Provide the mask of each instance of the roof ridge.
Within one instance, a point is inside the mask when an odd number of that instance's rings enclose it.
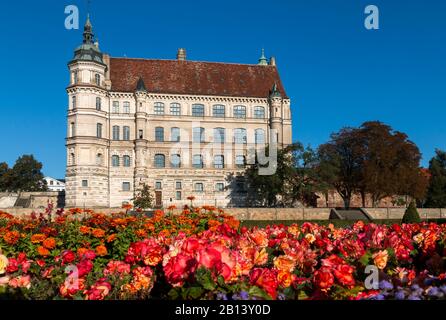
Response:
[[[192,62],[195,63],[219,64],[235,65],[248,66],[263,67],[261,68],[268,67],[272,67],[276,68],[276,66],[270,65],[262,65],[245,63],[229,62],[204,61],[194,60],[180,60],[182,61],[175,59],[161,59],[141,58],[140,58],[118,57],[110,57],[110,59],[130,60],[145,61],[168,61],[186,63]]]

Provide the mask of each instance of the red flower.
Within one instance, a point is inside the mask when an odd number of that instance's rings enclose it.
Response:
[[[316,286],[318,288],[323,291],[328,291],[334,283],[334,277],[330,270],[330,268],[326,267],[322,267],[314,273],[313,282]]]
[[[73,262],[76,258],[76,254],[70,250],[67,250],[62,253],[62,263],[65,264],[69,264]]]
[[[251,271],[250,277],[250,283],[261,288],[267,292],[275,300],[277,296],[277,292],[278,282],[276,273],[272,270],[265,268],[256,268]]]
[[[90,289],[91,290],[85,290],[84,293],[86,296],[86,300],[102,300],[108,295],[111,290],[111,284],[105,281],[107,279],[103,278],[102,278],[93,285]]]
[[[88,274],[93,268],[93,263],[89,260],[86,259],[77,264],[78,272],[78,277],[82,277]]]
[[[164,267],[165,276],[169,283],[175,286],[181,286],[184,282],[187,279],[194,273],[197,267],[197,261],[192,257],[183,253],[179,253],[179,254],[171,258]]]
[[[336,278],[339,282],[341,284],[346,286],[350,288],[354,286],[355,285],[355,281],[353,276],[354,268],[348,265],[339,265],[334,271]]]

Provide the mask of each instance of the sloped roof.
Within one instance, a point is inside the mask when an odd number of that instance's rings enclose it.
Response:
[[[177,94],[206,95],[267,98],[275,82],[282,96],[287,97],[283,87],[276,67],[256,65],[190,61],[138,59],[126,58],[110,58],[110,76],[112,84],[112,91],[121,92],[134,92],[140,77],[143,79],[148,91],[154,93]]]

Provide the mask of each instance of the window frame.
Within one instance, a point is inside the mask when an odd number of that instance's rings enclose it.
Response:
[[[261,106],[255,106],[254,109],[254,118],[259,119],[265,119],[266,114],[265,113],[265,107]],[[258,111],[261,110],[261,112]],[[261,114],[261,116],[258,115]]]
[[[123,167],[131,167],[131,157],[128,155],[124,155],[123,158]]]
[[[123,141],[129,141],[130,139],[130,126],[123,126]]]
[[[244,128],[235,128],[233,134],[234,132],[234,143],[237,144],[246,144],[247,142],[247,130]]]
[[[166,158],[164,154],[155,154],[154,157],[154,167],[157,168],[165,168],[165,158]],[[162,159],[162,161],[158,160],[161,159]]]
[[[123,113],[126,114],[130,114],[130,102],[128,101],[124,101],[123,104]]]
[[[194,154],[192,157],[192,167],[197,169],[201,169],[204,168],[204,164],[203,157],[201,154]],[[199,163],[196,163],[195,159],[200,159]]]
[[[225,118],[226,112],[225,114],[226,109],[225,105],[219,104],[217,104],[212,106],[212,113],[213,117],[220,118]]]
[[[96,130],[96,137],[100,139],[102,138],[102,130],[103,126],[102,123],[97,123]]]
[[[97,111],[101,111],[102,109],[102,101],[101,97],[96,97],[96,109]]]
[[[246,119],[247,111],[246,106],[242,105],[235,105],[233,109],[233,117],[239,119]]]
[[[120,109],[119,101],[116,101],[116,100],[112,102],[112,113],[119,113],[119,107]]]
[[[123,192],[127,192],[131,191],[131,183],[127,181],[123,181],[122,184],[122,190]],[[124,185],[128,186],[128,189],[124,188]]]
[[[196,192],[200,193],[204,192],[204,183],[202,182],[195,182],[194,185],[194,192]],[[201,185],[201,190],[196,187],[199,185]]]
[[[164,115],[165,113],[165,107],[164,103],[160,102],[155,102],[154,105],[154,114],[157,115]]]
[[[177,154],[171,154],[170,160],[171,168],[180,168],[181,166],[181,155],[176,153]],[[174,157],[177,157],[178,159],[178,163],[176,164],[175,165],[173,161]]]
[[[213,129],[213,139],[214,143],[219,143],[224,144],[226,139],[226,132],[225,128],[221,127],[218,127]]]
[[[171,115],[178,116],[182,115],[181,114],[181,105],[182,104],[174,102],[176,103],[171,103],[170,106],[169,110]]]
[[[171,142],[180,142],[181,138],[181,131],[179,127],[172,127],[171,130]],[[174,133],[175,132],[178,131],[177,135],[177,139],[174,139],[175,136]]]
[[[112,163],[112,167],[119,167],[120,165],[120,159],[119,155],[112,155],[111,161]]]
[[[205,115],[205,108],[204,104],[192,104],[191,113],[192,116],[195,117],[204,117]],[[201,110],[201,112],[196,112],[199,110]]]
[[[164,127],[155,127],[155,142],[164,142]]]
[[[112,140],[115,141],[120,141],[120,127],[118,125],[114,125],[113,127],[112,125]]]
[[[224,160],[224,155],[214,155],[214,168],[217,169],[224,169],[225,165]],[[217,160],[218,158],[218,162]]]

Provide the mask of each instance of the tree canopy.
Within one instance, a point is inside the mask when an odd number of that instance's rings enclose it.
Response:
[[[33,155],[23,155],[17,159],[13,167],[9,169],[7,163],[0,163],[0,191],[8,191],[12,192],[25,191],[47,191],[47,185],[43,179],[44,177],[41,171],[42,167],[42,163],[36,160]]]
[[[430,161],[429,165],[430,181],[428,188],[425,205],[427,207],[431,207],[442,208],[446,207],[446,152],[441,150],[436,149],[436,154]]]

